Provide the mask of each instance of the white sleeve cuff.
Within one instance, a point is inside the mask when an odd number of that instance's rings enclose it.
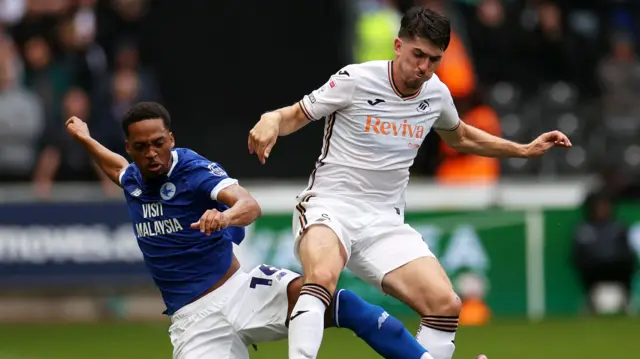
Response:
[[[118,182],[121,186],[122,184],[122,180],[124,176],[124,174],[125,174],[128,167],[126,167],[122,170],[121,171],[118,176]]]
[[[213,200],[217,200],[217,197],[220,191],[230,186],[238,183],[239,182],[235,179],[231,178],[225,178],[216,185],[212,190],[210,194],[211,199]]]

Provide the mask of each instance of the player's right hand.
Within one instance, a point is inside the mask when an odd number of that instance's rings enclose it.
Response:
[[[85,139],[90,137],[89,129],[86,123],[77,117],[73,116],[67,120],[65,124],[68,133],[75,138],[79,140]]]
[[[208,236],[215,232],[223,229],[229,226],[229,219],[225,216],[223,212],[220,212],[215,209],[209,209],[204,213],[198,221],[191,224],[189,228],[199,230],[204,233]]]
[[[274,113],[268,113],[263,115],[258,123],[253,128],[250,132],[248,140],[248,148],[250,154],[256,154],[260,160],[261,164],[265,164],[266,160],[269,157],[270,153],[276,142],[279,134],[279,128],[278,119],[274,117],[278,115]]]

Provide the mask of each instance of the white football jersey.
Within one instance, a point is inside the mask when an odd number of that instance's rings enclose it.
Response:
[[[404,207],[405,190],[409,181],[409,169],[412,165],[423,141],[431,129],[454,130],[459,126],[460,121],[449,90],[435,74],[430,80],[426,81],[419,92],[410,96],[402,96],[392,81],[392,61],[373,61],[364,63],[348,65],[333,75],[322,87],[303,97],[299,104],[310,120],[325,120],[324,140],[321,154],[311,175],[308,188],[300,195],[312,194],[384,203]]]

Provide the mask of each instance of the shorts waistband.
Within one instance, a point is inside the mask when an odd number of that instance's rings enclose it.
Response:
[[[172,323],[182,319],[187,318],[207,308],[223,306],[237,291],[246,281],[246,280],[249,275],[240,269],[230,277],[223,285],[195,301],[181,308],[171,316]]]

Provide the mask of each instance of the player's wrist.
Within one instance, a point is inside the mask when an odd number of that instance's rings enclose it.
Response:
[[[531,150],[534,144],[533,142],[530,143],[525,145],[522,144],[518,144],[518,149],[517,153],[519,157],[527,158],[532,156],[531,155],[532,151]]]
[[[221,213],[222,221],[221,225],[221,229],[223,229],[231,225],[231,219],[229,215],[228,211],[226,211]]]

